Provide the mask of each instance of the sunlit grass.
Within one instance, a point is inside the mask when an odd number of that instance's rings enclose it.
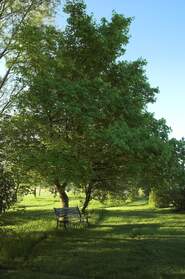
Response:
[[[27,196],[12,210],[8,212],[0,218],[1,226],[0,249],[0,267],[6,268],[14,271],[10,272],[2,272],[2,278],[12,279],[21,278],[53,278],[95,279],[106,278],[110,279],[139,278],[185,278],[185,215],[182,213],[176,213],[169,209],[160,210],[152,208],[142,200],[122,206],[113,207],[111,202],[103,205],[96,201],[91,204],[90,209],[91,216],[90,219],[91,224],[88,229],[76,228],[71,228],[66,232],[62,229],[56,230],[56,222],[53,210],[54,207],[59,207],[60,203],[58,199],[43,191],[40,197]],[[77,200],[71,193],[70,206],[80,206],[80,196]]]

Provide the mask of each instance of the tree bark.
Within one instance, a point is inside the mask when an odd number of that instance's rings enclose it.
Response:
[[[86,185],[85,190],[85,198],[82,209],[82,211],[81,209],[82,213],[85,213],[86,209],[88,206],[91,199],[91,196],[93,188],[93,185],[94,184],[90,183]]]
[[[34,197],[36,198],[37,196],[37,189],[38,188],[34,187],[33,192]]]
[[[59,194],[60,199],[62,207],[69,207],[69,199],[67,194],[65,190],[66,189],[67,183],[65,182],[62,184],[61,185],[58,179],[55,180],[55,185],[57,190]]]
[[[1,198],[0,201],[0,216],[3,212],[3,204]]]
[[[39,185],[39,197],[41,194],[41,187]]]

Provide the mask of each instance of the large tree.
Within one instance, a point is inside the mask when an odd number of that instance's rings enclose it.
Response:
[[[85,190],[100,189],[109,189],[113,192],[116,186],[120,187],[120,181],[124,181],[126,186],[131,177],[137,177],[142,170],[140,163],[146,160],[150,153],[155,153],[155,147],[159,145],[157,157],[163,156],[163,148],[164,140],[156,133],[152,132],[154,120],[152,115],[147,112],[146,107],[149,102],[154,102],[157,89],[151,87],[146,77],[144,67],[146,62],[142,60],[131,62],[124,61],[123,57],[129,37],[128,33],[131,20],[114,12],[110,22],[104,18],[97,24],[93,18],[86,13],[86,7],[83,1],[75,1],[67,1],[64,10],[68,15],[67,25],[64,31],[58,30],[51,26],[44,26],[26,25],[17,36],[17,43],[15,51],[21,51],[21,57],[15,69],[20,81],[26,86],[16,101],[16,113],[6,123],[5,132],[7,136],[7,144],[15,161],[28,171],[33,170],[37,172],[50,183],[54,183],[59,192],[63,206],[68,206],[68,198],[65,190],[68,183],[72,182],[76,185],[85,185]]]

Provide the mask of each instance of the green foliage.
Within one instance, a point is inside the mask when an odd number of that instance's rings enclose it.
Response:
[[[27,172],[33,171],[37,173],[50,184],[56,179],[77,185],[84,185],[90,182],[94,184],[95,191],[101,193],[127,187],[131,178],[135,177],[135,184],[139,183],[139,176],[143,171],[154,172],[148,168],[150,161],[155,169],[155,162],[164,156],[165,152],[164,143],[164,137],[160,130],[162,125],[162,133],[168,131],[163,129],[165,125],[156,120],[146,111],[146,107],[149,102],[154,102],[158,89],[150,87],[144,69],[146,62],[142,60],[131,62],[123,61],[123,55],[129,39],[129,26],[132,20],[114,12],[110,21],[103,19],[97,24],[93,18],[86,13],[84,1],[67,1],[64,10],[68,15],[68,22],[64,31],[57,30],[51,26],[25,25],[17,35],[15,50],[22,53],[15,69],[20,82],[26,86],[16,101],[16,114],[4,124],[9,151],[16,163]]]
[[[57,180],[61,183],[72,183],[78,189],[84,189],[88,184],[92,185],[92,197],[105,199],[108,194],[129,192],[132,187],[138,189],[141,185],[149,192],[151,188],[157,185],[165,185],[165,178],[169,171],[170,149],[168,143],[169,128],[164,119],[156,120],[151,113],[147,112],[148,103],[154,102],[159,89],[151,87],[146,76],[145,69],[146,61],[139,59],[132,62],[124,61],[124,54],[129,38],[129,27],[132,20],[114,12],[110,21],[103,18],[98,24],[86,11],[86,6],[83,1],[67,1],[63,9],[68,15],[67,25],[64,30],[58,30],[52,26],[46,25],[25,24],[16,35],[16,42],[12,51],[21,53],[14,68],[19,83],[24,85],[24,89],[15,100],[14,104],[16,109],[14,115],[4,121],[3,127],[9,159],[26,174],[34,173],[48,184],[53,184]]]
[[[163,169],[163,178],[162,176],[163,181],[154,187],[153,192],[153,196],[154,194],[153,200],[154,204],[158,207],[165,207],[172,206],[180,210],[185,210],[185,143],[184,139],[178,140],[174,139],[170,139],[168,143],[169,155],[169,159],[164,162]]]
[[[184,186],[182,187],[177,186],[179,185],[174,185],[176,186],[168,187],[165,189],[157,189],[155,193],[155,197],[153,200],[153,202],[156,207],[163,208],[168,207],[170,206],[175,208],[178,210],[185,210],[185,190]]]
[[[0,62],[3,69],[4,75],[0,76],[0,116],[12,108],[14,97],[20,93],[24,86],[17,81],[16,81],[14,73],[13,75],[13,70],[16,65],[18,61],[18,57],[21,58],[21,53],[18,48],[15,51],[15,47],[17,44],[17,36],[21,29],[26,25],[32,24],[33,25],[38,26],[42,24],[48,24],[54,13],[55,9],[60,0],[29,0],[25,1],[21,0],[0,0],[0,5]]]
[[[4,169],[1,165],[0,167],[0,214],[3,212],[16,202],[17,198],[17,191],[16,186],[14,182],[12,174],[4,170]]]
[[[149,195],[149,205],[153,207],[162,208],[166,208],[170,206],[169,199],[169,192],[168,194],[166,190],[165,192],[163,188],[160,192],[160,190],[151,190],[150,194]]]

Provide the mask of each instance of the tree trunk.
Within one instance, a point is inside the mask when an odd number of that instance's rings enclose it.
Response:
[[[55,186],[53,191],[54,197],[55,199],[57,196],[57,191],[58,193],[56,186]]]
[[[93,184],[90,183],[86,185],[85,190],[85,198],[82,209],[82,213],[85,213],[86,209],[88,206],[91,199],[92,190],[93,188]]]
[[[37,196],[37,189],[38,188],[34,187],[33,192],[34,197],[36,198]]]
[[[40,197],[41,193],[41,187],[39,185],[39,194],[38,194]]]
[[[61,185],[58,179],[56,180],[55,181],[55,185],[57,190],[59,194],[60,199],[62,207],[69,207],[69,199],[67,194],[65,190],[67,185],[67,183],[65,182]]]
[[[0,216],[3,212],[3,203],[1,199],[0,200]]]

